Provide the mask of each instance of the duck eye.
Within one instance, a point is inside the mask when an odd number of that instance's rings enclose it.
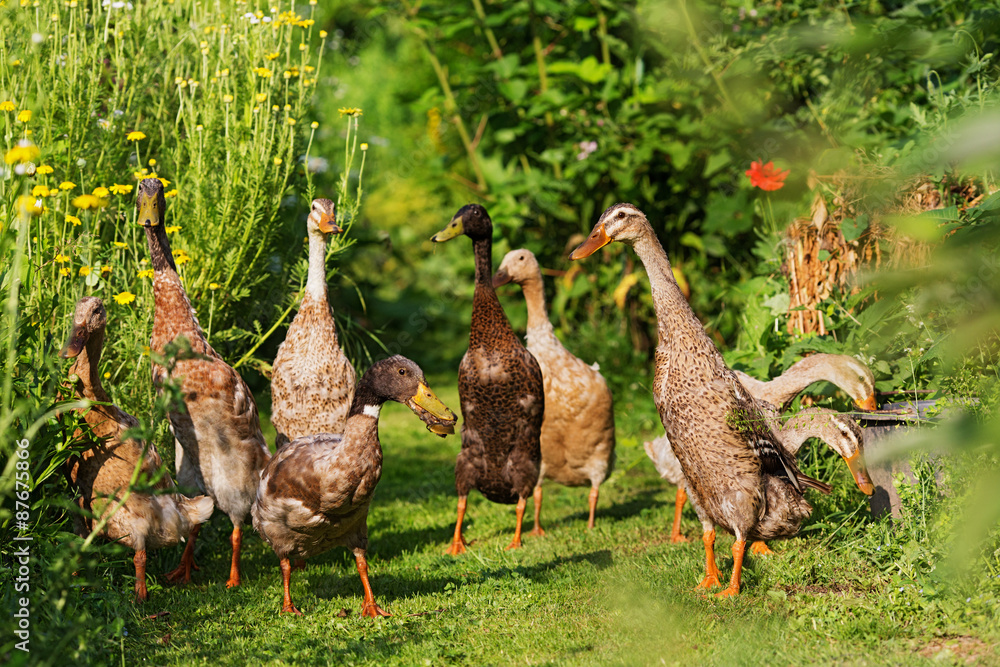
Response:
[[[406,375],[406,370],[403,368],[399,368],[398,371],[399,375],[404,376]]]
[[[625,215],[623,211],[619,211],[617,215],[618,218],[621,219],[625,217]]]
[[[522,261],[526,258],[523,256],[518,257],[519,261]]]

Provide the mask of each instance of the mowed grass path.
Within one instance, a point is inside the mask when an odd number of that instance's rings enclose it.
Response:
[[[743,595],[733,600],[715,600],[692,591],[702,574],[703,551],[693,510],[686,510],[685,531],[693,542],[674,546],[668,540],[675,488],[661,481],[639,447],[620,447],[616,475],[603,486],[595,531],[585,532],[587,490],[546,485],[543,520],[547,537],[526,537],[523,549],[505,552],[514,526],[514,507],[491,504],[474,492],[470,497],[465,536],[473,542],[468,553],[458,558],[443,555],[454,526],[453,466],[460,438],[436,438],[402,405],[388,404],[380,419],[385,469],[369,516],[371,581],[378,601],[394,617],[377,621],[359,618],[361,588],[352,557],[342,548],[309,560],[306,570],[293,573],[292,595],[305,617],[280,614],[281,584],[276,556],[254,531],[248,530],[243,552],[243,587],[228,591],[224,585],[228,568],[228,519],[217,513],[200,534],[193,586],[162,586],[162,573],[175,566],[181,548],[152,553],[148,571],[156,575],[149,603],[137,608],[124,645],[126,662],[173,665],[200,664],[378,665],[697,664],[921,663],[941,654],[947,640],[934,639],[934,620],[894,614],[887,583],[828,530],[822,536],[774,543],[778,555],[765,560],[747,558]],[[993,642],[976,637],[953,655],[994,663]],[[730,575],[732,538],[721,533],[716,547],[723,575]],[[441,379],[430,384],[447,404],[458,410],[457,389]],[[836,483],[851,483],[845,474]]]

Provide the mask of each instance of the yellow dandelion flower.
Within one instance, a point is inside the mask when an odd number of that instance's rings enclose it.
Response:
[[[31,193],[32,197],[44,197],[49,195],[50,191],[48,187],[44,185],[37,185],[32,188]]]
[[[102,198],[106,198],[110,193],[107,187],[99,186],[92,191],[92,193],[95,197]]]
[[[37,167],[36,173],[42,175],[47,175],[53,173],[54,169],[50,166],[44,164]]]
[[[172,190],[165,192],[164,195],[165,198],[172,198],[178,196],[178,190],[176,189],[172,189]]]
[[[361,150],[363,151],[367,151],[369,146],[368,147],[368,143],[362,143],[360,146]]]
[[[89,275],[91,272],[91,267],[87,266],[82,266],[79,270],[78,272],[79,276],[85,277]]]
[[[109,265],[102,265],[101,268],[101,272],[102,276],[105,276],[111,273],[112,269],[113,268]]]
[[[228,77],[231,71],[227,68],[225,68],[216,73],[221,77]]]
[[[228,94],[224,95],[222,99],[225,104],[229,104],[233,102],[234,98],[232,95]]]
[[[319,33],[319,38],[324,39],[328,36],[328,32],[325,30],[320,30]]]
[[[142,355],[145,356],[149,355],[150,351],[150,347],[148,346],[142,346]]]
[[[81,220],[77,217],[70,215],[65,215],[65,222],[71,223],[74,226],[78,226],[81,224]]]
[[[141,180],[145,178],[146,178],[146,170],[144,169],[141,171],[136,171],[132,173],[133,177],[137,180]]]
[[[276,59],[280,56],[280,52],[273,52],[271,53],[265,54],[266,59],[272,61]]]
[[[314,129],[318,129],[319,125],[319,123],[315,121],[314,120],[311,124],[311,128]]]
[[[178,248],[176,249],[171,250],[173,257],[177,257],[188,254],[186,250],[182,248]]]
[[[54,260],[56,263],[61,264],[69,262],[70,258],[68,256],[61,254],[57,254]]]
[[[146,139],[146,136],[143,132],[135,130],[128,133],[126,139],[129,141],[135,142],[140,141]]]
[[[313,72],[316,68],[310,65],[303,65],[302,70],[308,73]]]
[[[122,248],[126,248],[127,244],[123,242],[118,241],[114,241],[113,244],[115,247]]]
[[[275,158],[274,159],[274,164],[277,166],[282,164],[282,159],[277,157]]]
[[[272,111],[279,111],[280,109],[279,105],[272,105]]]
[[[66,277],[70,275],[70,269],[66,267],[64,267],[59,269],[59,275],[62,277]]]
[[[191,257],[185,254],[175,258],[176,264],[181,265],[185,264],[191,261]]]
[[[309,48],[308,47],[305,43],[300,43],[299,46],[299,50],[301,51],[305,51]]]
[[[132,185],[127,185],[113,184],[110,188],[110,192],[119,195],[123,195],[128,194],[132,191],[133,187]]]
[[[19,122],[26,123],[30,121],[32,117],[33,112],[28,109],[24,109],[18,113],[16,118]]]
[[[103,377],[105,378],[103,379],[110,379],[111,375],[111,373],[109,372],[105,372]]]
[[[157,163],[156,159],[152,158],[150,158],[148,162],[148,165],[151,167],[156,165]]]
[[[115,302],[119,305],[125,305],[131,303],[135,300],[135,295],[128,291],[124,291],[117,294],[113,296]]]
[[[12,66],[17,67],[22,65],[22,61],[20,59],[16,59],[12,63],[11,62]]]
[[[17,209],[24,214],[39,216],[44,211],[44,207],[42,204],[40,199],[28,196],[21,196],[17,198],[16,203]]]
[[[221,284],[215,282],[211,282],[209,285],[209,289],[214,291],[215,290],[219,289],[220,285]]]
[[[203,125],[199,124],[197,126],[196,124],[195,130],[198,132],[202,132],[204,128],[203,129]]]
[[[74,207],[86,210],[97,208],[102,208],[108,205],[107,204],[106,200],[92,194],[85,194],[77,197],[71,202]]]
[[[272,73],[270,69],[263,67],[259,67],[252,70],[261,78],[268,78],[272,76]]]
[[[267,95],[263,93],[258,93],[255,97],[255,98],[258,103],[262,103],[266,101],[267,97]]]
[[[145,269],[138,272],[138,278],[152,278],[154,274],[154,269]]]
[[[7,100],[0,104],[0,111],[9,112],[14,111],[16,107],[13,101]]]
[[[68,181],[64,181],[59,184],[58,189],[66,191],[71,190],[76,187],[75,183]]]
[[[152,178],[158,178],[161,182],[164,188],[168,187],[172,182],[170,180],[153,175]]]
[[[4,159],[7,164],[11,164],[18,163],[22,164],[31,162],[39,156],[40,152],[34,143],[27,140],[20,140],[17,145],[6,153]]]
[[[291,126],[295,125],[297,121],[293,118],[289,117],[287,118],[286,119],[286,123]]]
[[[170,225],[165,227],[165,232],[169,234],[171,234],[175,233],[183,228],[179,225]]]
[[[349,107],[344,108],[339,108],[338,112],[342,118],[344,116],[359,117],[363,115],[363,110],[359,108]]]

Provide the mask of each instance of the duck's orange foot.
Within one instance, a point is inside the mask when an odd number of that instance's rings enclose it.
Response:
[[[182,560],[179,566],[173,570],[165,574],[165,580],[173,584],[189,584],[191,580],[191,563]]]
[[[390,613],[380,608],[375,602],[364,604],[361,611],[361,617],[375,618],[384,617],[391,617]]]
[[[708,573],[703,579],[695,588],[695,590],[706,590],[712,588],[720,587],[721,584],[717,573]]]
[[[750,549],[751,553],[757,556],[771,556],[776,554],[764,541],[756,541],[751,544]]]
[[[529,534],[538,537],[542,537],[546,535],[546,533],[537,523]]]
[[[303,613],[290,603],[287,603],[282,606],[281,613],[290,613],[294,614],[298,616],[303,616]]]
[[[454,540],[448,549],[443,553],[446,555],[457,556],[466,553],[466,542],[463,537],[458,540]]]
[[[722,591],[715,594],[715,598],[726,598],[733,597],[738,595],[740,591],[738,586],[734,587],[731,583],[731,585]]]
[[[240,577],[238,572],[236,573],[232,573],[226,583],[227,589],[237,587],[241,585]]]
[[[142,583],[136,583],[135,590],[137,602],[143,603],[148,601],[148,593],[146,585],[143,581]]]
[[[675,544],[680,543],[687,543],[691,541],[691,540],[682,534],[678,532],[671,535],[670,541]]]
[[[522,541],[518,538],[514,538],[510,544],[504,549],[508,551],[517,548],[522,548]]]

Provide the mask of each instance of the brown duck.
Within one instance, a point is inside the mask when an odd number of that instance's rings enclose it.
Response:
[[[148,595],[145,577],[147,551],[174,545],[183,540],[193,527],[205,521],[211,516],[214,506],[212,499],[206,496],[187,498],[177,493],[148,494],[127,490],[138,469],[139,474],[148,479],[163,475],[152,487],[158,490],[171,490],[175,487],[154,446],[131,439],[123,439],[124,432],[139,425],[137,419],[114,405],[102,385],[99,369],[107,317],[101,298],[83,297],[76,305],[72,332],[60,356],[75,359],[68,373],[76,378],[74,388],[77,397],[94,403],[88,408],[76,410],[86,424],[86,430],[77,428],[72,440],[85,443],[87,448],[68,462],[70,480],[81,495],[76,503],[86,512],[76,527],[81,537],[90,534],[103,518],[105,523],[99,534],[106,539],[120,542],[134,550],[135,590],[138,601],[147,601]]]
[[[714,557],[715,526],[719,524],[737,536],[732,549],[734,564],[729,586],[717,595],[725,597],[738,594],[746,541],[793,536],[812,509],[801,494],[804,485],[828,492],[830,487],[801,473],[790,456],[782,449],[758,404],[727,365],[678,288],[667,257],[645,215],[631,204],[614,204],[604,212],[587,240],[570,255],[573,260],[587,256],[614,240],[631,245],[644,264],[649,277],[658,324],[659,343],[655,353],[654,398],[672,448],[679,461],[703,525],[707,569],[699,589],[721,585]]]
[[[166,345],[184,336],[198,357],[178,360],[171,376],[180,381],[185,410],[169,413],[170,428],[174,434],[177,478],[181,485],[198,488],[213,498],[215,505],[229,517],[234,526],[231,536],[232,556],[227,588],[240,585],[240,557],[243,525],[255,496],[260,473],[270,456],[260,429],[257,407],[251,392],[239,374],[222,360],[206,339],[178,275],[164,227],[165,201],[162,183],[156,178],[140,180],[137,196],[138,223],[144,226],[154,272],[155,315],[150,347],[153,352],[162,353]],[[192,529],[180,566],[167,576],[172,581],[190,582],[194,545],[200,526]],[[160,387],[169,378],[167,369],[153,362],[152,369],[154,386]]]
[[[254,526],[274,550],[279,559],[284,591],[282,612],[302,614],[292,603],[290,592],[291,559],[311,557],[337,546],[344,546],[353,552],[364,592],[361,616],[374,617],[390,615],[376,604],[368,578],[366,555],[368,545],[367,516],[373,493],[381,475],[382,451],[378,435],[378,420],[382,404],[389,399],[403,403],[428,424],[428,429],[442,436],[452,432],[456,417],[428,388],[422,370],[413,361],[397,355],[376,363],[365,373],[357,387],[343,434],[320,433],[293,440],[277,452],[262,473],[256,500],[252,508]]]
[[[545,410],[540,439],[542,457],[538,482],[534,490],[535,512],[533,535],[545,534],[540,525],[543,479],[550,479],[567,486],[590,485],[588,530],[593,528],[600,486],[614,467],[615,427],[612,395],[601,373],[568,351],[556,336],[546,311],[541,271],[533,252],[524,249],[510,251],[502,261],[493,281],[494,287],[513,282],[521,286],[524,293],[528,314],[526,337],[528,351],[536,358],[542,371],[545,393]]]
[[[492,282],[492,222],[485,208],[476,203],[460,208],[446,228],[431,238],[435,242],[444,242],[464,234],[472,240],[476,267],[472,317],[469,347],[460,364],[458,384],[463,421],[462,446],[456,462],[456,489],[459,497],[456,527],[448,554],[457,555],[466,551],[462,528],[469,490],[476,487],[490,501],[508,504],[517,502],[515,534],[507,549],[520,547],[522,523],[526,502],[537,482],[541,457],[539,442],[544,410],[544,388],[540,367],[531,353],[525,349],[511,327],[495,293]]]
[[[271,418],[277,432],[275,446],[279,448],[290,440],[317,433],[342,433],[352,401],[356,382],[356,371],[338,344],[337,331],[332,311],[328,302],[325,264],[327,235],[343,231],[335,224],[335,205],[330,199],[314,199],[307,221],[309,252],[308,276],[304,295],[299,308],[275,357],[271,379],[272,401]]]

